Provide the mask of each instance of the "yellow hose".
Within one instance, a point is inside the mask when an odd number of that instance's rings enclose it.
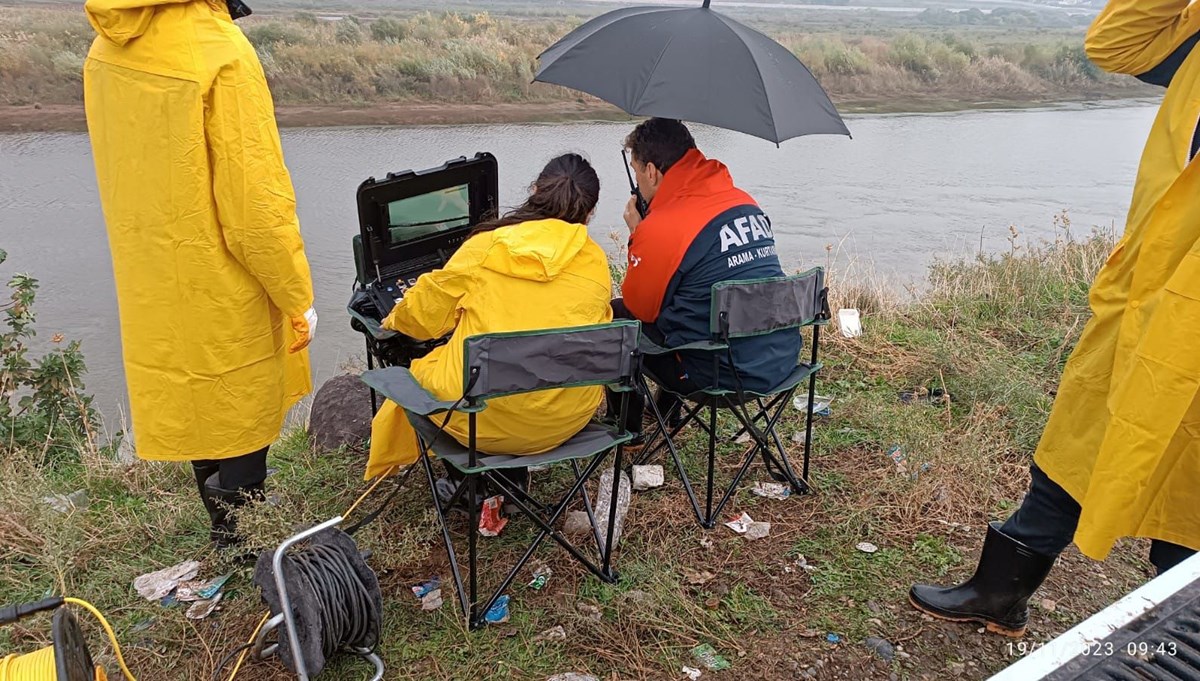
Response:
[[[55,652],[53,647],[46,647],[36,652],[25,655],[11,655],[0,660],[0,681],[56,681],[56,671]]]
[[[383,475],[379,476],[368,488],[347,510],[342,517],[347,519],[353,511],[383,482],[397,470],[397,467],[392,467],[386,471]]]
[[[115,634],[109,623],[101,612],[89,603],[80,599],[72,598],[65,598],[64,601],[69,604],[76,605],[85,609],[93,615],[101,624],[109,638],[112,644],[115,656],[122,671],[128,681],[137,681],[126,665],[118,642]]]
[[[249,652],[248,648],[240,654],[237,662],[227,680],[233,681],[242,667]],[[270,617],[269,613],[263,616],[258,625],[254,630],[249,639],[248,644],[253,643],[256,639],[260,631]]]

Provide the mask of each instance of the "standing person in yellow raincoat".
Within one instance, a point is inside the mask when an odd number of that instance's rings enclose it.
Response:
[[[980,622],[992,631],[1011,636],[1023,635],[1027,620],[1027,600],[1047,576],[1058,554],[1073,540],[1088,557],[1103,561],[1121,536],[1153,539],[1149,558],[1161,574],[1200,549],[1200,245],[1200,162],[1195,161],[1200,143],[1200,8],[1186,0],[1111,0],[1090,29],[1085,45],[1090,58],[1102,68],[1166,87],[1166,94],[1144,150],[1124,235],[1095,280],[1090,297],[1093,315],[1067,364],[1050,418],[1034,458],[1031,487],[1019,510],[1002,525],[991,523],[975,575],[965,583],[948,589],[916,584],[909,595],[916,608],[945,619]]]
[[[108,232],[119,306],[123,351],[137,454],[147,460],[190,461],[212,525],[212,539],[221,547],[237,540],[229,509],[261,493],[266,475],[266,451],[279,435],[287,410],[312,389],[307,351],[316,323],[313,288],[296,215],[293,189],[284,162],[267,84],[255,51],[232,20],[250,11],[238,0],[86,0],[87,17],[98,34],[84,66],[85,105],[100,194]]]
[[[435,339],[452,332],[449,342],[412,363],[411,370],[418,382],[439,400],[455,400],[463,395],[463,348],[466,337],[484,333],[524,331],[606,323],[611,321],[611,276],[604,250],[588,235],[587,227],[599,198],[599,178],[589,163],[576,153],[552,158],[538,177],[526,202],[499,219],[479,225],[444,267],[421,276],[383,322],[383,327],[417,339]],[[477,416],[477,447],[490,454],[529,455],[551,451],[581,430],[595,413],[604,395],[602,386],[550,390],[495,398]],[[368,479],[417,460],[419,453],[417,437],[401,406],[387,400],[373,420],[371,451],[366,473]],[[465,445],[468,440],[468,418],[455,413],[445,430]],[[527,487],[527,469],[510,469],[506,476],[522,489]],[[456,492],[458,480],[442,479],[437,486],[447,499]]]

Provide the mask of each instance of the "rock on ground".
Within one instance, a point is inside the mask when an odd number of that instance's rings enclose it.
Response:
[[[355,375],[345,374],[333,378],[324,383],[314,397],[310,414],[309,433],[311,442],[322,450],[334,450],[347,445],[360,445],[369,438],[372,414],[369,388]]]

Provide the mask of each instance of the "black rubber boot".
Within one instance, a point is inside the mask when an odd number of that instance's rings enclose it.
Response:
[[[991,522],[978,565],[974,575],[965,583],[949,588],[918,584],[910,589],[910,601],[914,607],[937,618],[958,622],[975,622],[985,625],[988,631],[1016,638],[1024,635],[1028,619],[1028,600],[1046,578],[1055,561],[1055,557],[1037,553],[1022,543],[1002,533],[998,522]]]
[[[212,519],[211,539],[219,549],[225,549],[238,543],[242,540],[237,534],[235,520],[231,514],[232,510],[242,508],[250,499],[263,499],[263,484],[259,484],[232,490],[221,488],[218,474],[214,473],[205,482],[205,491],[207,496],[206,505],[212,503],[216,510],[210,512]]]
[[[214,498],[208,493],[206,485],[209,478],[217,475],[219,471],[219,465],[215,463],[198,465],[193,463],[193,470],[197,485],[200,497],[210,518],[210,522],[215,526],[219,518],[220,509]]]

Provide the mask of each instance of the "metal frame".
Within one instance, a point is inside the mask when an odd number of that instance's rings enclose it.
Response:
[[[1169,678],[1186,678],[1194,670],[1197,660],[1192,646],[1186,645],[1186,639],[1195,637],[1194,620],[1185,605],[1200,579],[1200,553],[1182,562],[1122,597],[1076,626],[1047,642],[1022,644],[1029,653],[991,677],[990,681],[1025,681],[1029,679],[1058,678],[1082,679],[1101,671],[1091,666],[1111,661],[1113,657],[1129,659],[1146,658],[1145,678],[1167,678],[1157,673],[1175,672]],[[1156,628],[1164,628],[1180,640],[1176,653],[1156,653],[1156,647],[1164,640],[1153,633]],[[1129,678],[1134,678],[1135,670],[1125,670]],[[1090,663],[1082,667],[1076,665]]]
[[[437,495],[436,480],[430,458],[430,443],[421,440],[423,453],[420,457],[440,524],[456,590],[468,630],[480,629],[486,622],[486,614],[509,587],[546,538],[551,538],[593,574],[606,583],[615,584],[620,577],[612,567],[613,535],[621,478],[619,474],[623,467],[624,442],[593,455],[586,469],[581,473],[578,460],[570,460],[576,481],[554,506],[542,504],[495,473],[503,469],[493,468],[464,474],[464,480],[454,495],[443,504]],[[508,501],[514,504],[522,516],[528,517],[540,530],[519,560],[484,603],[479,602],[477,530],[482,512],[476,503],[476,494],[482,478],[499,488]],[[582,496],[597,545],[599,566],[553,527],[578,495]],[[585,484],[601,466],[615,449],[614,473],[606,536],[602,537]],[[465,586],[446,513],[465,492],[467,496],[468,574]],[[481,454],[476,445],[476,410],[468,413],[469,428],[468,443],[469,469],[480,468],[478,458]],[[619,424],[624,424],[631,386],[622,394]],[[464,410],[477,408],[477,401],[473,398],[466,398]]]
[[[273,577],[280,599],[281,613],[273,617],[264,625],[256,639],[253,648],[261,659],[266,659],[278,652],[278,644],[266,645],[266,639],[270,632],[276,631],[281,623],[285,627],[297,676],[302,681],[309,681],[310,677],[301,650],[299,636],[291,603],[291,599],[283,575],[283,558],[291,547],[325,530],[339,525],[343,520],[343,516],[338,516],[296,534],[283,541],[273,554],[272,563]],[[376,667],[376,674],[370,681],[382,681],[385,669],[381,658],[367,649],[347,649],[369,661]]]
[[[691,396],[660,388],[678,399],[683,418],[672,429],[652,395],[644,371],[640,378],[640,386],[654,414],[656,423],[635,463],[643,466],[665,446],[677,470],[699,524],[706,529],[712,529],[756,458],[760,455],[772,479],[788,483],[795,495],[810,492],[809,476],[813,415],[821,329],[829,318],[825,288],[820,291],[822,308],[817,318],[798,327],[812,326],[812,339],[808,380],[805,434],[802,475],[797,476],[791,465],[785,446],[776,431],[776,425],[800,384],[774,394],[753,396],[757,411],[752,417],[740,389],[736,394],[720,388],[720,352],[729,352],[732,365],[732,355],[727,331],[715,334],[717,345],[704,350],[713,354],[714,386]],[[735,440],[745,433],[750,433],[754,443],[744,457],[739,470],[714,509],[717,429],[717,409],[728,409],[737,419],[741,428],[732,436]],[[673,439],[684,427],[693,422],[699,425],[708,436],[705,502],[703,511]],[[728,329],[722,320],[715,320],[714,329]],[[705,406],[708,410],[708,423],[701,419]],[[700,398],[689,404],[689,397]],[[765,427],[759,430],[760,420]],[[661,434],[663,442],[656,442]]]

